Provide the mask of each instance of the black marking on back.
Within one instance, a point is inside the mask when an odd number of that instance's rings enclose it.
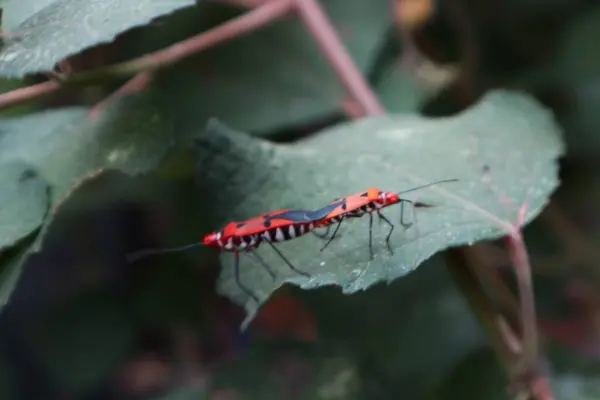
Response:
[[[368,197],[368,192],[365,192],[361,194],[360,197]]]
[[[344,210],[347,208],[346,202],[346,198],[344,198],[323,208],[311,212],[307,215],[310,219],[305,222],[311,222],[320,220],[324,218],[333,211],[341,205]]]
[[[236,227],[238,229],[242,228],[245,224],[244,222],[241,222],[237,224]]]
[[[266,217],[264,224],[265,227],[271,227],[271,221],[276,220],[285,220],[289,221],[293,223],[298,223],[307,221],[311,220],[306,216],[312,211],[306,210],[290,210],[279,214]]]
[[[341,204],[345,206],[346,202],[346,198],[322,208],[314,211],[306,210],[290,210],[279,214],[266,217],[264,225],[268,229],[271,225],[271,221],[279,219],[289,221],[293,223],[307,223],[316,221],[324,218]]]

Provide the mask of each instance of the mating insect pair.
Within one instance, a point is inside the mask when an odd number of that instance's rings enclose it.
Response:
[[[371,259],[373,259],[372,238],[373,212],[391,227],[386,237],[386,243],[389,251],[393,253],[390,240],[395,225],[381,213],[381,209],[400,202],[400,224],[407,229],[411,224],[404,221],[404,203],[410,203],[415,207],[428,205],[401,198],[402,194],[441,183],[457,181],[457,179],[448,179],[413,188],[399,193],[387,192],[374,188],[335,200],[323,208],[314,211],[304,210],[281,210],[261,215],[245,221],[228,223],[222,230],[206,235],[201,243],[196,243],[176,248],[164,249],[143,250],[133,254],[129,257],[130,261],[152,254],[183,251],[201,246],[215,247],[225,251],[234,252],[234,274],[237,285],[249,296],[258,302],[258,298],[241,282],[239,268],[240,254],[246,254],[255,258],[274,280],[275,274],[269,265],[254,251],[262,242],[266,242],[291,269],[304,276],[311,276],[296,268],[273,243],[290,240],[311,232],[316,228],[327,227],[327,232],[323,235],[316,235],[329,241],[321,248],[321,252],[334,240],[343,221],[352,218],[359,218],[367,214],[369,215],[369,248]],[[332,224],[337,224],[331,237],[327,237],[329,229]]]

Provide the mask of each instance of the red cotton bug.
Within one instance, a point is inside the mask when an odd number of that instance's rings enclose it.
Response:
[[[287,241],[311,232],[315,227],[315,222],[322,219],[341,204],[335,201],[329,205],[316,211],[302,210],[280,210],[264,214],[248,220],[237,222],[230,222],[220,231],[207,234],[201,243],[195,243],[175,248],[142,250],[131,254],[128,258],[129,262],[137,260],[148,255],[183,251],[203,246],[211,247],[234,253],[234,276],[238,286],[258,303],[258,298],[245,286],[241,283],[239,271],[239,253],[253,256],[274,280],[276,275],[266,262],[256,253],[252,253],[263,241],[269,244],[282,260],[294,271],[301,275],[309,277],[310,275],[295,268],[273,243]]]
[[[390,229],[386,237],[386,242],[389,252],[393,254],[390,242],[391,235],[394,229],[394,224],[385,216],[381,213],[381,209],[395,204],[400,203],[400,224],[406,229],[413,224],[404,222],[404,204],[409,203],[416,207],[430,207],[430,205],[401,198],[400,195],[420,189],[447,182],[455,182],[459,179],[447,179],[412,188],[398,193],[392,192],[385,192],[375,188],[371,188],[366,191],[361,192],[336,200],[326,207],[327,208],[335,204],[340,204],[330,212],[321,220],[315,222],[315,227],[327,227],[327,232],[323,235],[316,235],[326,239],[331,224],[338,223],[332,235],[321,249],[322,252],[334,239],[343,221],[348,218],[359,218],[366,214],[369,214],[369,248],[371,261],[373,259],[372,238],[373,212],[377,213],[378,217],[389,225]]]

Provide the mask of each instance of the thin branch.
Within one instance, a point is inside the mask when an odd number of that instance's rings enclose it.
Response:
[[[356,119],[361,118],[367,115],[378,115],[382,112],[374,111],[382,107],[364,78],[347,53],[344,46],[337,36],[330,21],[328,20],[318,4],[313,2],[313,4],[308,6],[311,13],[315,10],[310,8],[316,6],[320,14],[326,18],[315,21],[315,14],[310,14],[308,24],[303,17],[307,29],[312,29],[310,24],[317,25],[316,29],[311,31],[317,42],[321,45],[323,52],[329,59],[334,69],[336,65],[341,65],[340,70],[336,69],[341,80],[349,94],[355,94],[343,102],[343,108],[347,116],[352,119]],[[221,0],[228,3],[250,8],[259,6],[270,0]],[[334,39],[338,41],[333,47],[323,44],[331,40],[326,36],[333,32]],[[359,79],[357,81],[351,70],[358,71]],[[340,57],[339,46],[344,54]],[[297,6],[299,10],[307,5]],[[353,81],[353,86],[347,82]],[[371,92],[365,96],[364,92]],[[361,79],[364,83],[364,85],[359,82]],[[348,68],[348,62],[352,65]],[[376,103],[380,105],[373,105]]]
[[[145,55],[136,59],[114,65],[94,71],[75,75],[66,83],[83,83],[103,79],[107,76],[122,77],[129,76],[142,71],[154,71],[168,67],[180,61],[215,45],[234,38],[262,27],[287,14],[293,9],[293,0],[276,0],[259,7],[233,20],[223,24],[202,34],[190,38],[159,51]]]
[[[552,391],[549,386],[548,379],[544,377],[538,377],[531,380],[529,384],[529,393],[534,400],[555,400],[554,393],[553,395]]]
[[[447,268],[453,280],[457,285],[480,321],[488,336],[490,343],[504,368],[509,373],[515,370],[515,366],[521,363],[525,349],[524,344],[516,333],[507,322],[503,315],[495,307],[491,299],[487,296],[474,271],[475,267],[463,249],[450,249],[445,253]],[[555,400],[548,384],[546,377],[538,375],[536,371],[530,371],[534,374],[526,374],[516,377],[517,381],[512,384],[513,390],[525,395],[524,397],[533,400]]]
[[[498,301],[499,305],[506,314],[513,328],[521,330],[520,311],[519,301],[500,276],[497,260],[491,261],[491,257],[497,258],[501,257],[502,262],[507,257],[505,251],[497,250],[490,245],[482,243],[477,244],[463,249],[463,251],[472,264],[478,266],[474,269],[474,273],[482,283],[486,283],[493,292]]]
[[[513,332],[508,324],[501,322],[504,318],[495,307],[493,303],[486,294],[477,277],[473,272],[471,264],[467,257],[462,249],[451,249],[446,252],[446,265],[451,276],[465,297],[471,308],[479,319],[483,327],[486,332],[492,346],[506,370],[510,370],[511,366],[518,361],[519,354],[516,350],[521,347],[518,344],[519,340],[518,336]]]
[[[525,216],[526,208],[526,204],[520,208],[518,224],[515,229],[506,239],[510,257],[515,270],[521,308],[521,324],[523,343],[523,353],[519,363],[514,372],[517,374],[525,374],[530,373],[537,361],[538,355],[538,344],[535,307],[530,262],[520,228]]]
[[[250,32],[264,26],[277,19],[289,13],[293,7],[293,0],[277,0],[268,3],[245,14],[208,31],[178,43],[162,50],[142,56],[136,59],[83,73],[75,74],[61,84],[54,82],[46,82],[26,88],[14,90],[0,95],[0,110],[17,105],[29,100],[53,93],[64,87],[75,85],[86,85],[104,81],[109,78],[121,78],[133,75],[145,71],[155,71],[172,65],[188,57],[208,48],[245,33]]]
[[[49,95],[57,91],[61,87],[60,83],[53,81],[49,81],[26,87],[13,90],[0,95],[0,110],[17,106],[28,101]]]
[[[327,59],[352,97],[365,110],[365,114],[371,116],[384,114],[385,110],[373,92],[360,71],[356,66],[336,32],[332,24],[316,0],[294,0],[295,6],[301,18],[307,29],[311,33]]]
[[[364,108],[358,102],[353,99],[345,99],[342,104],[343,110],[347,117],[351,119],[359,119],[365,116]]]

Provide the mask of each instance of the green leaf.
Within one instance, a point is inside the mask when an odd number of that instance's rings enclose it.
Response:
[[[35,101],[24,105],[23,105],[0,111],[0,117],[6,117],[13,116],[22,115],[35,110],[36,106]],[[23,80],[9,79],[0,79],[0,93],[4,93],[24,87],[29,86],[27,82]]]
[[[15,246],[9,249],[1,258],[3,264],[0,271],[0,310],[7,304],[10,299],[10,297],[16,286],[21,275],[23,265],[29,256],[36,242],[40,235],[35,236],[37,237],[28,237],[24,239]]]
[[[104,291],[73,298],[70,302],[53,312],[41,317],[37,322],[31,338],[32,344],[41,358],[42,363],[54,380],[63,388],[70,392],[81,393],[91,388],[110,375],[115,369],[128,355],[134,343],[136,330],[130,316],[125,310],[124,301],[120,301],[113,291],[105,290]]]
[[[18,118],[0,119],[0,130],[3,134],[0,138],[0,162],[25,161],[43,172],[43,177],[52,187],[52,204],[57,205],[68,195],[74,185],[103,168],[119,170],[133,175],[150,171],[157,166],[174,142],[174,123],[160,109],[150,96],[132,95],[112,104],[97,116],[93,116],[88,109],[79,107],[43,112],[33,115]]]
[[[192,126],[204,125],[209,118],[216,117],[233,126],[240,127],[253,133],[263,133],[324,117],[341,110],[343,100],[347,97],[346,91],[313,38],[298,17],[286,19],[203,52],[192,61],[182,65],[158,83],[166,93],[178,93],[169,99],[173,107]],[[391,21],[390,5],[388,0],[360,0],[349,2],[345,0],[329,0],[321,3],[337,29],[346,48],[363,74],[370,68],[386,28]],[[174,16],[171,22],[148,34],[155,35],[177,28],[186,16]],[[228,17],[233,18],[235,14],[229,12]],[[192,21],[198,26],[197,19]]]
[[[112,41],[118,34],[130,28],[148,23],[154,18],[194,4],[194,0],[138,0],[133,2],[129,0],[107,0],[93,1],[71,0],[20,0],[7,3],[4,7],[3,26],[9,37],[0,49],[0,75],[10,77],[18,77],[37,72],[51,70],[57,62],[84,49],[98,44]]]
[[[48,208],[48,185],[37,176],[37,172],[28,165],[21,162],[0,163],[0,250],[12,245],[17,241],[37,229],[42,223]]]
[[[110,104],[106,108],[92,114],[89,109],[81,107],[42,112],[28,116],[0,119],[0,163],[24,162],[33,166],[50,186],[52,213],[50,218],[46,218],[42,231],[35,241],[4,269],[10,278],[10,286],[0,288],[1,303],[6,302],[20,272],[22,265],[32,253],[39,250],[44,235],[56,210],[72,192],[73,188],[106,169],[114,169],[133,175],[149,172],[156,167],[176,141],[174,120],[161,109],[157,99],[150,95],[138,94],[128,96]]]
[[[241,280],[263,301],[282,283],[293,283],[306,289],[335,284],[348,294],[363,290],[380,281],[389,282],[414,270],[418,264],[440,250],[508,234],[517,220],[521,205],[526,204],[525,223],[537,215],[558,183],[556,159],[564,152],[559,129],[548,112],[528,96],[499,91],[488,95],[470,109],[452,118],[430,119],[414,116],[372,118],[340,125],[293,146],[272,145],[226,129],[218,123],[212,123],[199,139],[199,169],[216,171],[201,182],[202,193],[212,193],[211,200],[215,208],[206,218],[223,225],[232,220],[244,220],[272,210],[291,208],[316,209],[324,206],[337,197],[358,193],[370,187],[398,191],[441,179],[457,178],[461,181],[406,194],[407,199],[419,199],[436,207],[419,209],[415,225],[404,233],[398,225],[391,240],[395,255],[389,256],[383,239],[388,230],[383,224],[374,228],[374,260],[369,262],[367,218],[346,223],[341,237],[326,250],[320,253],[321,242],[310,234],[277,246],[295,266],[311,274],[311,278],[300,276],[289,269],[266,244],[258,250],[267,263],[277,269],[278,277],[275,281],[248,257],[242,257]],[[217,290],[246,307],[250,319],[256,311],[256,303],[238,287],[234,279],[232,254],[224,253],[221,259],[224,267]],[[384,212],[393,222],[399,221],[399,206]]]

